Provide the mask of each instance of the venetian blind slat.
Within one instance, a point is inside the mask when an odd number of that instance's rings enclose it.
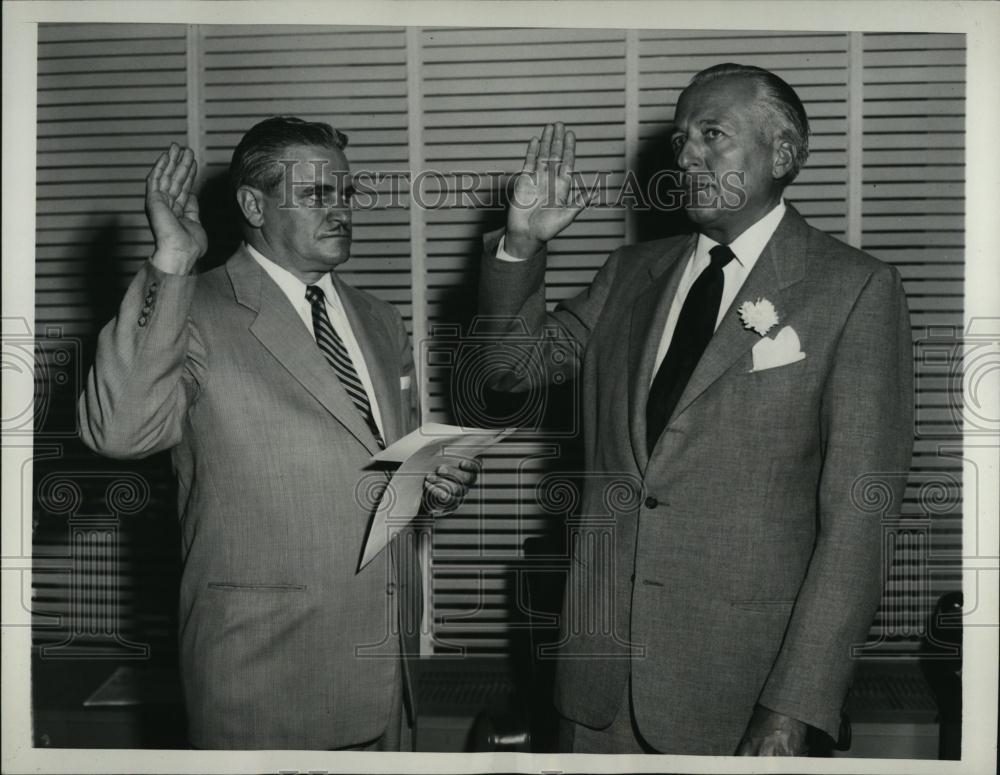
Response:
[[[576,170],[586,179],[604,175],[598,187],[607,190],[612,203],[625,173],[625,35],[620,30],[426,30],[422,32],[424,156],[427,166],[448,176],[479,175],[473,189],[490,203],[486,206],[426,210],[428,315],[433,337],[434,324],[466,323],[475,313],[469,274],[480,257],[482,233],[503,223],[507,177],[520,170],[528,140],[549,123],[561,120],[578,135]],[[444,650],[457,645],[472,654],[500,656],[510,653],[518,616],[523,616],[512,596],[509,578],[523,576],[532,541],[545,540],[561,517],[540,513],[531,500],[546,466],[524,462],[542,453],[545,444],[526,445],[518,456],[486,455],[480,485],[454,517],[436,523],[434,536],[433,597],[436,645]],[[625,210],[608,205],[587,211],[550,246],[547,283],[549,305],[585,287],[609,252],[624,241]],[[463,402],[463,377],[446,368],[428,368],[431,418],[455,419],[456,403]],[[471,565],[477,569],[473,576],[460,575]],[[476,347],[468,339],[458,347]]]
[[[896,649],[915,645],[939,595],[961,588],[960,570],[962,494],[960,461],[942,452],[945,445],[961,445],[961,378],[959,350],[963,325],[964,265],[964,41],[961,35],[864,34],[863,41],[862,247],[900,270],[908,297],[915,345],[916,403],[916,440],[903,510],[903,522],[889,532],[898,547],[882,606],[871,634]]]
[[[409,190],[404,181],[408,166],[405,30],[397,28],[371,28],[300,26],[254,28],[252,34],[241,26],[205,26],[201,67],[205,177],[224,177],[233,149],[244,132],[260,120],[282,113],[329,123],[350,137],[346,153],[353,173],[371,175],[370,193],[387,195],[371,198],[371,207],[355,208],[352,259],[338,270],[348,282],[396,306],[409,326],[412,321],[409,228]],[[375,184],[375,176],[398,177],[396,207],[387,208],[390,183]]]
[[[39,432],[60,444],[61,455],[35,464],[33,613],[35,618],[34,644],[48,656],[161,659],[176,649],[175,603],[178,567],[175,508],[156,460],[122,463],[103,459],[82,448],[74,435],[76,398],[96,334],[115,311],[126,286],[152,251],[152,240],[142,212],[145,174],[171,140],[183,139],[186,129],[186,29],[175,25],[114,25],[40,24],[39,28],[36,217],[36,288],[37,372],[51,403]],[[118,513],[110,494],[125,488],[140,494],[137,513]],[[79,491],[80,500],[56,498],[53,493]]]

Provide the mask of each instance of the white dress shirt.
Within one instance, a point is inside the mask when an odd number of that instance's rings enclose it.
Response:
[[[771,239],[786,211],[786,206],[783,198],[772,210],[748,228],[728,246],[736,257],[723,268],[724,285],[719,312],[715,325],[716,329],[744,283],[767,243]],[[684,302],[694,282],[710,263],[710,249],[720,244],[703,234],[699,234],[695,250],[689,259],[672,302],[660,341],[650,381],[650,386],[669,347]],[[505,237],[501,237],[497,250],[497,259],[514,263],[527,260],[512,256],[504,250]]]
[[[767,243],[771,239],[786,211],[783,198],[771,211],[748,228],[729,245],[735,257],[723,268],[724,286],[715,328],[719,325],[757,261]],[[691,288],[698,277],[710,264],[710,250],[720,244],[703,234],[699,234],[695,250],[689,259],[672,302],[660,341],[650,381],[650,386],[669,347],[682,307]]]
[[[363,354],[351,327],[339,295],[329,273],[326,273],[316,284],[324,293],[326,310],[332,325],[341,338],[368,397],[374,419],[379,431],[384,434],[382,422],[371,378]],[[312,317],[312,306],[306,297],[306,284],[290,272],[264,256],[251,245],[244,243],[249,253],[274,281],[286,296],[311,335],[315,339]],[[324,357],[321,352],[317,347],[317,357]]]

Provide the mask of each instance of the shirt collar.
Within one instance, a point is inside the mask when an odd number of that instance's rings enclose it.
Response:
[[[244,245],[250,254],[272,279],[295,306],[302,304],[306,298],[306,284],[293,274],[262,254],[250,244],[245,242]],[[329,273],[327,273],[315,284],[323,290],[328,301],[336,297],[336,291]]]
[[[786,211],[786,205],[783,197],[774,208],[739,235],[729,246],[738,261],[745,271],[749,271],[753,267],[776,230]],[[700,256],[708,256],[710,249],[720,243],[703,234],[699,234],[696,250],[696,254]]]

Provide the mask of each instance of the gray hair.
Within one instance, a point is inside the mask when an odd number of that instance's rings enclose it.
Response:
[[[279,161],[283,152],[290,147],[298,145],[316,146],[329,149],[343,150],[349,144],[347,135],[322,122],[313,122],[290,116],[277,116],[261,121],[248,130],[234,150],[229,170],[230,181],[234,191],[245,185],[251,186],[266,192],[273,192],[281,181],[284,170]]]
[[[723,63],[701,71],[694,76],[682,94],[692,88],[721,78],[736,77],[747,79],[756,85],[761,109],[766,113],[764,120],[766,127],[777,132],[780,137],[792,146],[792,167],[785,179],[786,184],[792,182],[809,156],[809,124],[807,114],[799,97],[790,85],[774,73],[758,67],[731,63]]]

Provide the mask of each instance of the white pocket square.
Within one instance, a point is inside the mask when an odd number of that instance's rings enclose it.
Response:
[[[409,375],[400,377],[400,390],[405,390],[410,388],[411,384],[411,378]]]
[[[757,372],[782,366],[799,361],[805,358],[805,353],[801,351],[800,341],[797,334],[791,326],[785,326],[772,338],[764,337],[752,348],[753,366],[752,371]]]

